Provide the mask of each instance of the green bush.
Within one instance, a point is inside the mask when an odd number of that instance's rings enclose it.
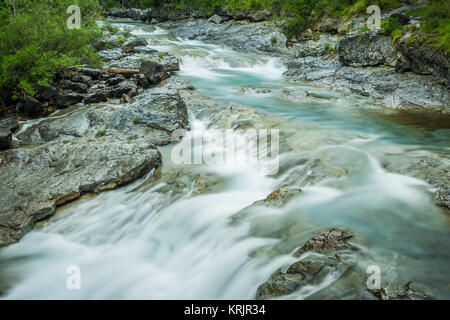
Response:
[[[403,25],[402,25],[397,17],[389,17],[391,18],[387,18],[381,21],[381,26],[384,31],[384,34],[393,36],[394,32],[398,30],[402,30],[403,29]]]
[[[412,10],[406,13],[422,18],[423,22],[421,25],[422,30],[429,36],[424,39],[424,42],[434,46],[444,51],[448,54],[450,54],[450,2],[447,0],[429,0],[427,5]]]
[[[0,16],[2,23],[0,27],[0,37],[2,44],[0,48],[0,99],[8,102],[24,94],[35,94],[35,84],[49,85],[57,72],[66,67],[83,64],[87,64],[91,66],[97,66],[101,64],[100,58],[93,46],[101,37],[100,28],[94,23],[98,18],[101,8],[97,1],[89,0],[9,0],[0,9]],[[81,10],[81,29],[68,29],[66,23],[70,15],[66,11],[70,5],[78,5]]]

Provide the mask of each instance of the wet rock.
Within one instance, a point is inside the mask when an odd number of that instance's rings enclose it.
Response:
[[[359,249],[348,241],[353,238],[353,231],[333,228],[324,231],[314,236],[298,249],[294,255],[296,257],[301,257],[304,253],[313,251],[321,255],[308,255],[291,265],[286,269],[281,268],[272,275],[269,280],[259,286],[256,295],[256,299],[267,299],[284,296],[295,293],[300,294],[306,294],[308,287],[319,286],[325,279],[331,275],[339,278],[356,263],[356,259]]]
[[[83,194],[111,189],[132,181],[144,175],[161,164],[161,156],[155,147],[171,143],[171,131],[181,128],[188,128],[187,108],[177,91],[172,89],[162,87],[149,90],[131,100],[129,104],[102,104],[77,108],[57,118],[47,118],[28,128],[16,138],[31,144],[42,144],[41,146],[8,150],[0,161],[0,178],[3,182],[0,186],[0,247],[19,240],[33,226],[34,222],[53,214],[55,207],[79,197]]]
[[[64,92],[62,93],[58,93],[55,97],[55,102],[58,107],[63,108],[80,103],[84,98],[84,96],[78,93],[72,92]]]
[[[38,116],[43,113],[43,109],[44,107],[42,103],[33,97],[28,95],[27,95],[20,97],[19,102],[16,107],[19,112],[22,112],[31,116]]]
[[[63,90],[68,90],[80,93],[84,93],[87,91],[88,87],[86,84],[82,83],[78,83],[67,80],[62,80],[60,86]]]
[[[55,141],[40,147],[29,149],[14,149],[7,152],[3,158],[1,164],[0,176],[3,182],[1,188],[2,196],[0,202],[0,246],[4,246],[17,241],[27,232],[31,229],[34,223],[54,213],[55,205],[60,205],[77,198],[86,193],[108,190],[127,183],[142,176],[160,164],[161,160],[159,152],[142,141],[136,142],[120,136],[105,136],[95,140],[85,138],[65,141]]]
[[[316,235],[311,238],[301,247],[294,253],[294,256],[299,257],[306,252],[312,251],[324,254],[341,250],[357,250],[357,248],[347,242],[354,236],[348,232],[344,230],[336,229],[331,229],[320,233]]]
[[[172,31],[174,35],[191,39],[203,40],[222,45],[226,45],[239,50],[254,52],[279,52],[284,54],[288,52],[287,48],[282,45],[286,43],[285,37],[282,33],[278,32],[273,25],[269,26],[262,23],[243,23],[238,21],[216,24],[199,18],[198,20],[175,24]],[[276,42],[271,39],[276,39]]]
[[[143,61],[140,68],[140,72],[146,77],[150,84],[156,84],[168,78],[169,76],[167,72],[164,69],[163,65],[160,64],[152,61],[146,60],[147,61]]]
[[[116,98],[121,98],[125,93],[129,96],[135,96],[137,93],[137,87],[135,83],[131,81],[127,80],[125,80],[116,85],[111,88],[111,92],[112,96]]]
[[[12,133],[9,128],[4,127],[0,126],[0,150],[2,150],[9,149],[11,144],[12,134]]]
[[[283,188],[283,187],[274,191],[267,196],[264,200],[257,201],[251,206],[256,206],[277,207],[282,207],[296,196],[300,194],[301,190],[297,188]]]
[[[91,93],[85,96],[85,102],[89,104],[92,103],[96,103],[108,101],[105,93],[101,91],[96,91],[98,92]]]
[[[403,285],[394,284],[390,286],[384,288],[367,290],[372,294],[379,300],[427,300],[432,298],[428,292],[423,287],[419,285],[414,282],[410,281]]]
[[[197,195],[200,194],[204,194],[216,191],[221,188],[224,184],[224,182],[223,178],[215,174],[211,173],[201,173],[194,179],[193,186],[193,194]]]
[[[292,59],[287,63],[288,69],[285,75],[297,77],[300,80],[330,87],[338,91],[351,92],[370,97],[374,99],[375,104],[386,106],[397,109],[410,110],[430,110],[445,113],[450,113],[450,106],[448,102],[450,98],[450,94],[447,88],[440,84],[435,80],[421,76],[411,74],[403,75],[396,73],[392,70],[371,67],[361,68],[342,66],[337,58],[330,60],[324,59],[317,57],[306,57],[304,58]]]
[[[337,50],[340,59],[344,64],[355,67],[363,67],[383,65],[394,66],[399,58],[399,53],[395,50],[390,37],[380,34],[376,31],[371,31],[360,34],[358,33],[354,33],[343,38],[337,43]]]

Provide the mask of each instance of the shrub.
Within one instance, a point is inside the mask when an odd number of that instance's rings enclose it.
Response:
[[[35,94],[35,85],[47,85],[51,82],[58,71],[66,67],[83,64],[98,66],[101,62],[100,58],[93,46],[101,37],[101,31],[95,23],[101,8],[97,1],[87,0],[16,0],[5,3],[0,9],[0,16],[2,23],[0,27],[0,36],[2,43],[0,50],[0,100],[10,101],[24,94]],[[66,22],[70,15],[66,11],[68,6],[75,4],[80,7],[82,15],[82,24],[81,29],[68,30]]]

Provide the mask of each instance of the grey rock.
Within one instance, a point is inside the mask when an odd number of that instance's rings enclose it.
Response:
[[[172,31],[174,35],[191,39],[203,40],[217,44],[229,46],[236,49],[251,52],[266,52],[287,54],[287,49],[284,44],[286,43],[285,36],[280,33],[275,26],[261,23],[245,23],[238,21],[216,24],[203,19],[179,23],[174,23],[174,27]],[[272,38],[277,39],[277,43],[272,43]]]
[[[337,50],[340,59],[344,64],[355,67],[362,67],[383,65],[394,66],[399,58],[400,56],[392,44],[391,37],[380,34],[376,31],[370,31],[361,34],[357,33],[354,33],[343,38],[337,43]]]
[[[294,256],[300,258],[304,253],[312,251],[321,255],[311,255],[300,260],[289,266],[285,271],[281,269],[277,270],[270,278],[270,279],[258,287],[256,295],[256,299],[268,299],[288,295],[301,290],[309,286],[317,286],[331,274],[337,277],[342,277],[346,271],[355,265],[357,256],[359,251],[357,247],[348,241],[354,237],[354,232],[343,229],[332,228],[319,233],[308,240],[294,253]]]
[[[161,154],[154,148],[171,143],[171,131],[181,128],[188,128],[187,107],[176,90],[162,87],[157,89],[150,89],[131,100],[129,104],[102,104],[81,107],[56,118],[48,118],[28,128],[17,137],[20,141],[44,145],[31,148],[20,148],[6,151],[0,162],[0,178],[3,182],[0,187],[0,247],[16,242],[31,229],[34,223],[54,213],[55,207],[77,198],[86,193],[95,193],[115,188],[141,177],[161,164]]]
[[[118,59],[123,56],[123,52],[121,48],[113,48],[111,49],[100,50],[99,53],[99,54],[108,61],[110,60],[114,60]]]
[[[80,103],[84,98],[84,96],[78,93],[72,92],[64,92],[62,93],[58,93],[55,97],[55,102],[58,107],[63,108],[68,107],[68,106]]]
[[[34,223],[54,213],[55,207],[77,198],[86,193],[97,192],[108,190],[127,183],[142,176],[159,165],[161,160],[159,152],[147,143],[131,141],[120,136],[105,136],[100,138],[102,142],[95,142],[85,138],[66,141],[56,141],[49,143],[44,146],[30,149],[14,149],[7,152],[1,162],[0,176],[3,182],[1,188],[2,193],[0,215],[0,246],[4,246],[17,241],[27,232],[31,229]]]

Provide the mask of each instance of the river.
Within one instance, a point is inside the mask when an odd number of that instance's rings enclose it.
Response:
[[[39,224],[18,243],[0,250],[0,280],[8,289],[2,297],[6,299],[254,299],[257,288],[278,268],[296,261],[291,255],[261,250],[283,241],[278,238],[261,236],[265,230],[252,233],[249,221],[230,223],[230,218],[241,209],[267,196],[284,176],[265,176],[251,166],[243,164],[232,166],[193,166],[182,170],[180,174],[205,172],[220,177],[220,186],[212,192],[193,197],[188,194],[177,194],[163,183],[155,183],[151,174],[130,185],[92,197],[87,197],[60,208],[55,216]],[[261,220],[260,228],[269,230],[277,224],[287,234],[295,226],[299,234],[309,234],[312,230],[334,226],[350,226],[368,240],[370,257],[360,262],[363,266],[377,264],[389,275],[381,281],[389,282],[394,277],[404,282],[414,280],[426,285],[437,298],[450,298],[450,249],[449,216],[431,203],[429,186],[421,180],[390,172],[383,167],[381,151],[399,157],[427,152],[448,161],[450,134],[449,124],[439,119],[407,116],[372,105],[368,99],[360,96],[335,92],[329,89],[296,82],[282,75],[285,69],[280,59],[249,54],[203,42],[176,38],[164,30],[143,24],[114,22],[117,26],[130,28],[133,34],[148,39],[151,47],[182,57],[181,69],[175,76],[189,80],[199,92],[221,101],[238,103],[274,114],[292,117],[327,128],[357,134],[365,139],[331,146],[314,151],[332,160],[339,167],[358,170],[344,179],[303,186],[301,197],[283,209],[266,209],[254,214]],[[288,85],[310,93],[307,100],[284,99],[272,93]],[[81,273],[81,290],[68,290],[66,269],[69,265],[79,265]],[[350,298],[347,294],[317,295],[317,291],[332,284],[335,279],[328,278],[328,282],[289,298],[306,299],[314,293],[318,298]],[[163,173],[177,170],[170,156],[173,145],[161,148],[163,156]],[[191,118],[191,128],[200,130],[206,125],[201,120]],[[209,153],[216,147],[209,144]]]

